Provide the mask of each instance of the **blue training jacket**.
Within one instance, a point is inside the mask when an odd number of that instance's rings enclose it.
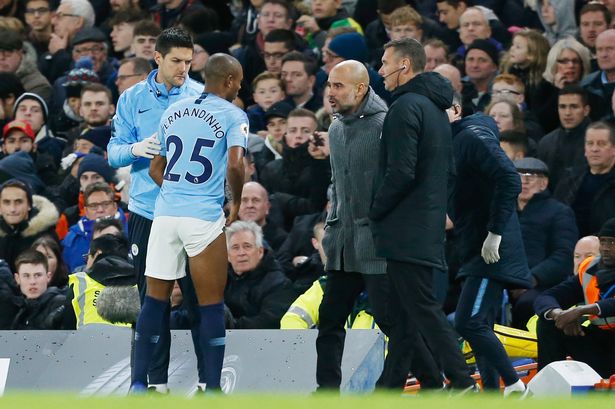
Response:
[[[149,175],[150,160],[145,158],[138,158],[133,155],[130,150],[132,144],[149,137],[158,131],[160,119],[164,111],[172,104],[184,98],[198,96],[204,91],[204,85],[188,77],[181,87],[173,87],[169,92],[164,85],[154,81],[158,71],[157,68],[149,74],[146,80],[140,82],[127,90],[120,95],[112,125],[113,133],[108,145],[108,158],[110,166],[117,168],[132,165],[131,176],[130,197],[128,207],[130,211],[148,219],[152,220],[156,198],[159,192],[159,188]]]

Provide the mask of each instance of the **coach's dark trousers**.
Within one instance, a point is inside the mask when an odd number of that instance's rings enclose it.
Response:
[[[451,387],[461,389],[471,386],[475,383],[469,374],[469,369],[463,357],[452,326],[447,321],[440,304],[435,298],[433,288],[433,268],[416,264],[387,260],[387,269],[394,295],[403,308],[410,327],[417,328],[437,360],[441,365],[446,376],[451,382]],[[410,353],[419,353],[414,349],[409,349]]]
[[[404,317],[404,312],[391,294],[391,286],[387,274],[369,275],[354,272],[330,271],[327,275],[327,280],[322,301],[319,310],[319,331],[316,343],[317,351],[317,363],[316,376],[319,389],[339,389],[342,377],[341,364],[346,332],[344,326],[360,293],[366,290],[374,319],[382,331],[389,337],[388,352],[382,373],[376,387],[403,390],[410,369],[425,388],[436,388],[442,386],[442,379],[437,365],[428,349],[415,329],[407,325],[408,321]],[[412,362],[412,354],[408,351],[413,348],[420,348]]]

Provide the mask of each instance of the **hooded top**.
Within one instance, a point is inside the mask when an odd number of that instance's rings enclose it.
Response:
[[[545,23],[541,12],[540,11],[545,1],[546,0],[536,0],[536,6],[537,14],[541,23],[545,30],[545,36],[549,41],[552,46],[556,41],[569,37],[576,37],[578,29],[575,17],[575,2],[567,0],[554,1],[550,1],[551,6],[554,7],[556,24],[552,26]]]
[[[0,160],[0,172],[10,176],[23,182],[27,183],[35,194],[40,194],[44,192],[45,188],[43,183],[36,173],[36,168],[33,160],[30,154],[26,152],[20,151],[9,155]]]

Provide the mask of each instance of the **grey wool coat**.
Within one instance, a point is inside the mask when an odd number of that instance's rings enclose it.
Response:
[[[382,127],[387,110],[386,103],[370,88],[363,102],[353,114],[334,120],[329,128],[330,157],[333,187],[331,201],[331,209],[327,217],[325,233],[322,244],[327,258],[325,269],[330,270],[341,270],[366,274],[386,274],[386,264],[384,259],[376,257],[375,248],[369,224],[368,214],[373,190],[374,179],[377,173]]]

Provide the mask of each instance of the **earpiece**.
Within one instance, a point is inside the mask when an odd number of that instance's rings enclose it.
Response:
[[[406,65],[402,65],[400,69],[406,69],[407,68]]]

